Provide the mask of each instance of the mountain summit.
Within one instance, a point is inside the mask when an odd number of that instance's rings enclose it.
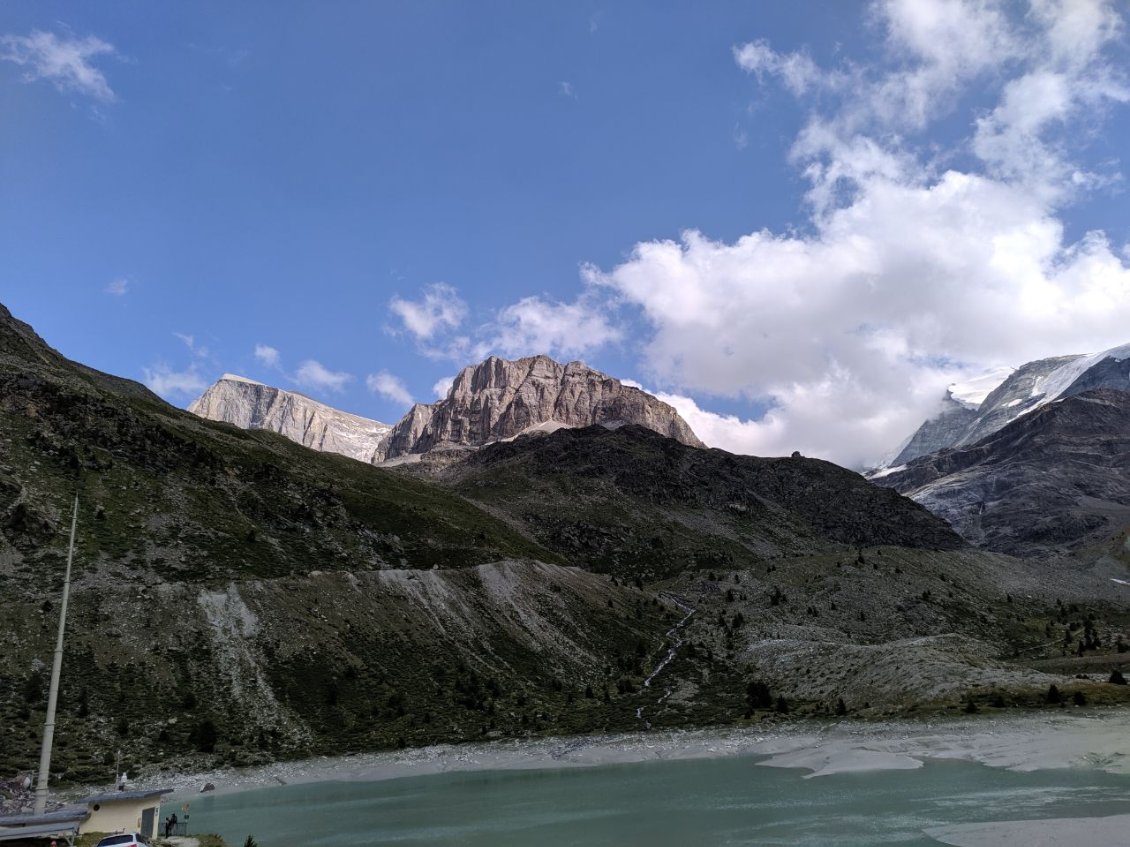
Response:
[[[425,453],[436,448],[476,447],[528,433],[601,424],[610,428],[633,423],[693,447],[704,446],[674,408],[645,392],[576,361],[563,365],[541,354],[513,361],[494,357],[460,371],[445,399],[433,404],[416,404],[395,427],[335,409],[301,395],[227,373],[188,407],[191,412],[208,419],[230,423],[245,429],[270,429],[312,449],[337,453],[374,464],[393,458]]]
[[[383,446],[391,428],[388,424],[343,412],[298,393],[277,388],[233,374],[225,374],[188,407],[188,411],[206,419],[230,423],[244,429],[265,429],[276,432],[300,444],[319,451],[336,453],[367,462],[379,461],[383,456]]]
[[[996,385],[992,390],[973,392],[973,400],[950,388],[938,413],[922,424],[889,464],[892,471],[915,459],[944,449],[970,446],[999,431],[1017,419],[1052,402],[1095,389],[1130,390],[1130,343],[1090,355],[1069,355],[1031,361],[1010,372],[989,375]]]
[[[477,365],[464,368],[456,378],[445,399],[432,405],[416,404],[393,430],[388,439],[387,458],[427,452],[438,447],[478,446],[531,432],[599,425],[614,427],[634,423],[690,446],[704,446],[674,408],[651,395],[576,361],[563,365],[543,354],[511,361],[494,356]]]

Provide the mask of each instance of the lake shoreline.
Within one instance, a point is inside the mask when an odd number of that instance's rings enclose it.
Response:
[[[810,778],[859,771],[919,768],[929,759],[956,759],[1020,771],[1056,768],[1091,767],[1115,773],[1130,773],[1130,709],[1120,709],[1026,713],[1005,715],[941,717],[927,720],[878,721],[846,719],[816,723],[806,720],[761,727],[754,726],[496,741],[315,758],[241,768],[142,774],[137,782],[171,789],[177,802],[200,796],[203,785],[212,784],[217,795],[274,786],[331,781],[378,781],[456,772],[574,768],[659,761],[743,756],[760,757],[759,766],[806,769]]]

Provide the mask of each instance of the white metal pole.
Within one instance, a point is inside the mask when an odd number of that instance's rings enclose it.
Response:
[[[57,639],[53,662],[47,710],[41,752],[38,779],[35,793],[34,814],[39,815],[45,814],[48,791],[49,772],[62,661],[64,637],[77,521],[78,503],[78,496],[76,493],[74,504],[71,529]]]

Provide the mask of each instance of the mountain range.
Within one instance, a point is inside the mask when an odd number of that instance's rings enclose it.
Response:
[[[974,444],[1028,413],[1057,400],[1100,387],[1130,392],[1130,344],[1094,354],[1061,356],[1033,361],[1006,373],[996,372],[988,376],[990,387],[995,380],[996,385],[986,392],[983,384],[977,391],[962,391],[963,386],[954,386],[947,392],[937,413],[921,425],[888,465],[896,467],[921,456],[941,450]]]
[[[575,361],[564,365],[541,355],[511,361],[494,357],[460,371],[444,399],[434,404],[415,404],[399,423],[393,426],[346,413],[294,392],[272,387],[228,373],[189,406],[189,411],[207,419],[230,423],[242,429],[269,429],[311,449],[341,454],[373,464],[416,457],[429,451],[473,448],[535,432],[550,432],[563,427],[640,425],[691,446],[704,446],[672,407],[645,392]]]
[[[892,466],[869,474],[871,480],[910,496],[950,523],[968,541],[983,548],[1016,554],[1050,556],[1099,548],[1118,559],[1126,557],[1120,538],[1130,521],[1130,356],[1130,344],[1095,354],[1058,357],[1030,362],[1012,372],[973,409],[948,397],[941,413],[922,425]]]
[[[68,361],[0,306],[0,724],[0,769],[27,770],[37,757],[71,504],[79,494],[78,544],[56,740],[56,780],[104,781],[119,748],[129,770],[165,766],[183,769],[452,741],[773,720],[777,709],[800,715],[876,714],[1042,704],[1049,683],[1099,702],[1119,700],[1126,688],[1103,682],[1120,659],[1115,640],[1130,629],[1117,556],[1082,561],[1009,555],[980,548],[915,501],[830,463],[801,457],[761,459],[702,447],[670,407],[593,370],[537,357],[510,362],[495,358],[463,371],[445,400],[413,411],[387,434],[266,386],[229,378],[208,404],[238,410],[246,429],[174,408],[138,384]],[[1064,428],[1119,426],[1122,398],[1084,392],[1012,422],[1043,427],[1048,450],[1059,450],[1049,419],[1075,408]],[[352,458],[303,447],[359,443],[358,431],[391,446],[397,428],[403,437],[394,462],[375,467],[366,447]],[[1014,452],[1034,439],[1004,427]]]

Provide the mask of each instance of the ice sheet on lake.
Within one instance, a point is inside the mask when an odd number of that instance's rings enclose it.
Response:
[[[952,825],[925,829],[924,834],[954,847],[1060,847],[1065,844],[1074,847],[1107,847],[1127,843],[1127,836],[1130,831],[1130,814],[1102,817],[1066,818],[1038,820],[1026,820]]]
[[[228,769],[170,777],[166,772],[154,778],[163,785],[176,785],[178,799],[195,794],[202,783],[212,782],[220,793],[288,783],[328,781],[370,781],[451,772],[584,767],[663,760],[714,758],[740,756],[759,757],[758,765],[802,769],[822,778],[846,772],[919,768],[928,760],[962,760],[1021,772],[1057,768],[1092,768],[1130,775],[1130,709],[1061,711],[1002,716],[955,717],[936,720],[867,722],[850,719],[828,723],[801,722],[722,729],[630,733],[453,745],[281,763],[246,769]]]

